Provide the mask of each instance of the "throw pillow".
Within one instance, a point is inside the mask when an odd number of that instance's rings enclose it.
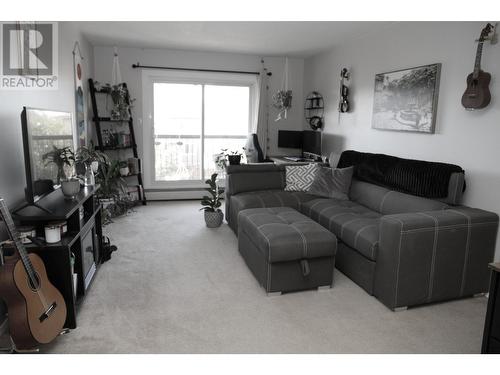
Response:
[[[341,169],[334,169],[326,167],[323,167],[318,170],[315,178],[309,190],[310,194],[328,198],[333,198],[343,200],[349,200],[348,195],[354,170],[354,167],[350,167]]]
[[[314,163],[311,164],[295,166],[286,166],[286,182],[285,191],[308,191],[315,178],[318,169],[318,165]]]

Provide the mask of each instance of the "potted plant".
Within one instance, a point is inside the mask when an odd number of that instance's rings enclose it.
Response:
[[[87,166],[91,167],[94,174],[98,173],[99,164],[108,161],[108,156],[104,153],[100,151],[96,150],[96,149],[92,141],[88,147],[84,146],[80,147],[77,151],[75,155],[76,161],[84,163]]]
[[[230,165],[240,165],[241,162],[242,152],[238,151],[231,151],[227,153],[226,153],[228,161]],[[222,151],[226,151],[228,150],[224,150]]]
[[[223,213],[220,209],[221,203],[221,198],[224,192],[218,186],[216,181],[217,177],[217,173],[212,174],[210,179],[206,180],[206,184],[210,186],[204,189],[209,192],[210,196],[206,195],[202,197],[201,204],[203,206],[200,210],[204,210],[204,217],[206,224],[207,228],[215,228],[219,227],[222,223],[223,219]]]
[[[98,197],[103,205],[111,204],[118,200],[120,196],[126,194],[126,183],[121,176],[120,171],[120,161],[116,160],[112,160],[100,164],[98,177],[97,181],[100,186],[98,193]]]
[[[65,196],[70,199],[73,199],[80,189],[80,180],[74,177],[74,171],[75,155],[70,146],[59,148],[53,145],[53,150],[48,152],[42,156],[42,160],[47,164],[55,164],[57,168],[57,178],[56,176],[57,185],[61,185],[62,191]]]

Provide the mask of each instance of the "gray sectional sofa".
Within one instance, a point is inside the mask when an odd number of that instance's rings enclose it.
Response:
[[[487,264],[493,260],[499,219],[495,213],[460,205],[464,183],[464,174],[460,172],[450,174],[446,189],[447,195],[434,199],[408,194],[355,178],[352,182],[348,200],[327,199],[300,192],[285,192],[285,166],[269,164],[229,166],[227,170],[225,207],[227,224],[238,234],[238,216],[243,210],[267,207],[288,207],[296,210],[335,234],[338,240],[335,261],[335,267],[391,309],[399,308],[471,296],[488,290],[489,276]],[[406,171],[405,179],[411,178]]]

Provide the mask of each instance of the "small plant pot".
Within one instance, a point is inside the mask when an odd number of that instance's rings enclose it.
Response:
[[[67,180],[63,180],[61,183],[61,187],[63,194],[64,195],[66,199],[73,199],[77,195],[80,190],[80,180],[76,179],[71,179]]]
[[[241,159],[241,155],[228,155],[229,164],[232,165],[240,165]]]
[[[99,199],[100,204],[101,204],[103,209],[105,209],[111,205],[115,203],[115,199],[113,198],[103,198]]]
[[[204,211],[204,216],[207,228],[216,228],[221,226],[223,219],[223,212],[219,209],[216,211]]]
[[[130,173],[129,167],[127,166],[128,167],[123,167],[119,169],[120,175],[124,177],[129,175]]]

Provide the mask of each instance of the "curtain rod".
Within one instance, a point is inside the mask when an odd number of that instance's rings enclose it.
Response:
[[[150,69],[173,70],[190,71],[207,72],[224,73],[247,74],[255,75],[259,75],[261,72],[239,71],[227,70],[205,69],[183,68],[174,67],[154,66],[146,65],[142,65],[139,63],[135,63],[137,64],[132,64],[132,68]],[[267,76],[272,76],[272,72],[266,72]]]

